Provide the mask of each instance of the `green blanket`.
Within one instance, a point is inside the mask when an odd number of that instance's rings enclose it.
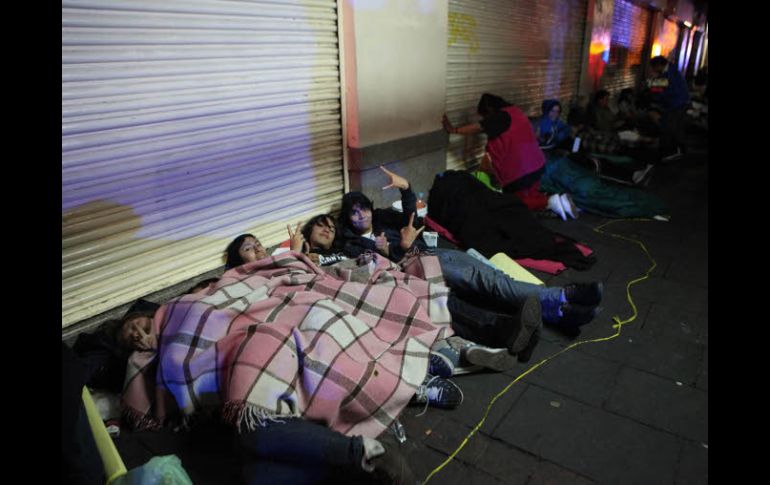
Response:
[[[637,188],[627,187],[607,183],[603,181],[593,172],[576,164],[565,157],[549,159],[545,167],[545,171],[541,179],[541,191],[548,193],[569,193],[577,206],[583,210],[607,217],[651,217],[655,215],[669,215],[668,206],[659,197],[645,192]]]

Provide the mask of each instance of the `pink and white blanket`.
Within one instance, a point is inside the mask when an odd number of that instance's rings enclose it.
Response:
[[[153,325],[159,336],[159,353],[137,352],[130,359],[123,402],[126,416],[138,427],[157,427],[178,410],[186,417],[207,409],[219,409],[230,423],[252,429],[265,419],[300,417],[321,423],[347,435],[378,436],[402,411],[426,375],[429,350],[435,340],[452,335],[446,302],[449,290],[444,286],[436,256],[412,256],[402,264],[403,272],[387,259],[369,254],[359,266],[355,260],[322,270],[303,255],[291,252],[231,269],[208,290],[175,298],[157,310]]]

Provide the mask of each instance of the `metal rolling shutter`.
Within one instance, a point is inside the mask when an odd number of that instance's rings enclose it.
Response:
[[[456,124],[477,120],[476,107],[480,96],[484,91],[500,95],[519,107],[530,116],[539,115],[542,101],[547,98],[558,98],[566,105],[578,93],[586,15],[586,0],[552,0],[533,2],[518,0],[450,0],[449,7],[448,49],[446,110],[451,121]],[[451,135],[447,153],[447,169],[461,169],[470,166],[482,157],[485,140],[484,135],[472,137]]]
[[[203,0],[165,1],[133,0],[64,0],[62,10],[62,327],[66,326],[221,266],[225,245],[240,232],[254,232],[267,246],[287,238],[286,225],[338,205],[343,189],[337,12],[335,0],[296,0],[256,2]]]
[[[627,0],[615,0],[613,14],[609,66],[608,70],[613,74],[605,76],[603,87],[611,92],[616,93],[625,88],[634,88],[640,75],[641,64],[643,61],[642,56],[648,41],[651,17],[650,11],[646,8],[635,5]],[[633,70],[632,66],[640,66]]]

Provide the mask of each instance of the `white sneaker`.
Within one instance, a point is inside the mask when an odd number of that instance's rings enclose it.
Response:
[[[561,217],[564,221],[568,220],[559,194],[554,194],[549,197],[547,207],[549,209]]]
[[[661,158],[661,162],[672,162],[681,159],[684,155],[679,147],[678,149],[677,147],[677,151],[674,153],[665,157]]]
[[[640,185],[646,178],[650,172],[653,167],[653,164],[648,164],[645,168],[634,172],[632,176],[632,180],[636,185]]]
[[[577,219],[579,214],[578,209],[572,200],[570,195],[565,193],[560,195],[560,200],[565,213],[573,219]]]

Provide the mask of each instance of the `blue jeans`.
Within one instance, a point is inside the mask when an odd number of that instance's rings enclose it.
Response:
[[[488,302],[502,304],[514,310],[518,310],[528,296],[536,296],[539,300],[544,311],[544,319],[548,319],[546,313],[549,308],[558,308],[562,302],[561,298],[562,288],[558,287],[546,287],[513,279],[503,272],[484,263],[462,251],[445,248],[432,248],[439,260],[444,278],[448,287],[463,296]]]
[[[314,484],[328,482],[338,482],[343,476],[352,479],[362,476],[361,461],[364,455],[363,441],[360,436],[349,437],[318,424],[299,418],[289,418],[278,422],[271,422],[250,432],[246,432],[240,435],[240,444],[244,452],[243,475],[244,482],[250,484]]]

